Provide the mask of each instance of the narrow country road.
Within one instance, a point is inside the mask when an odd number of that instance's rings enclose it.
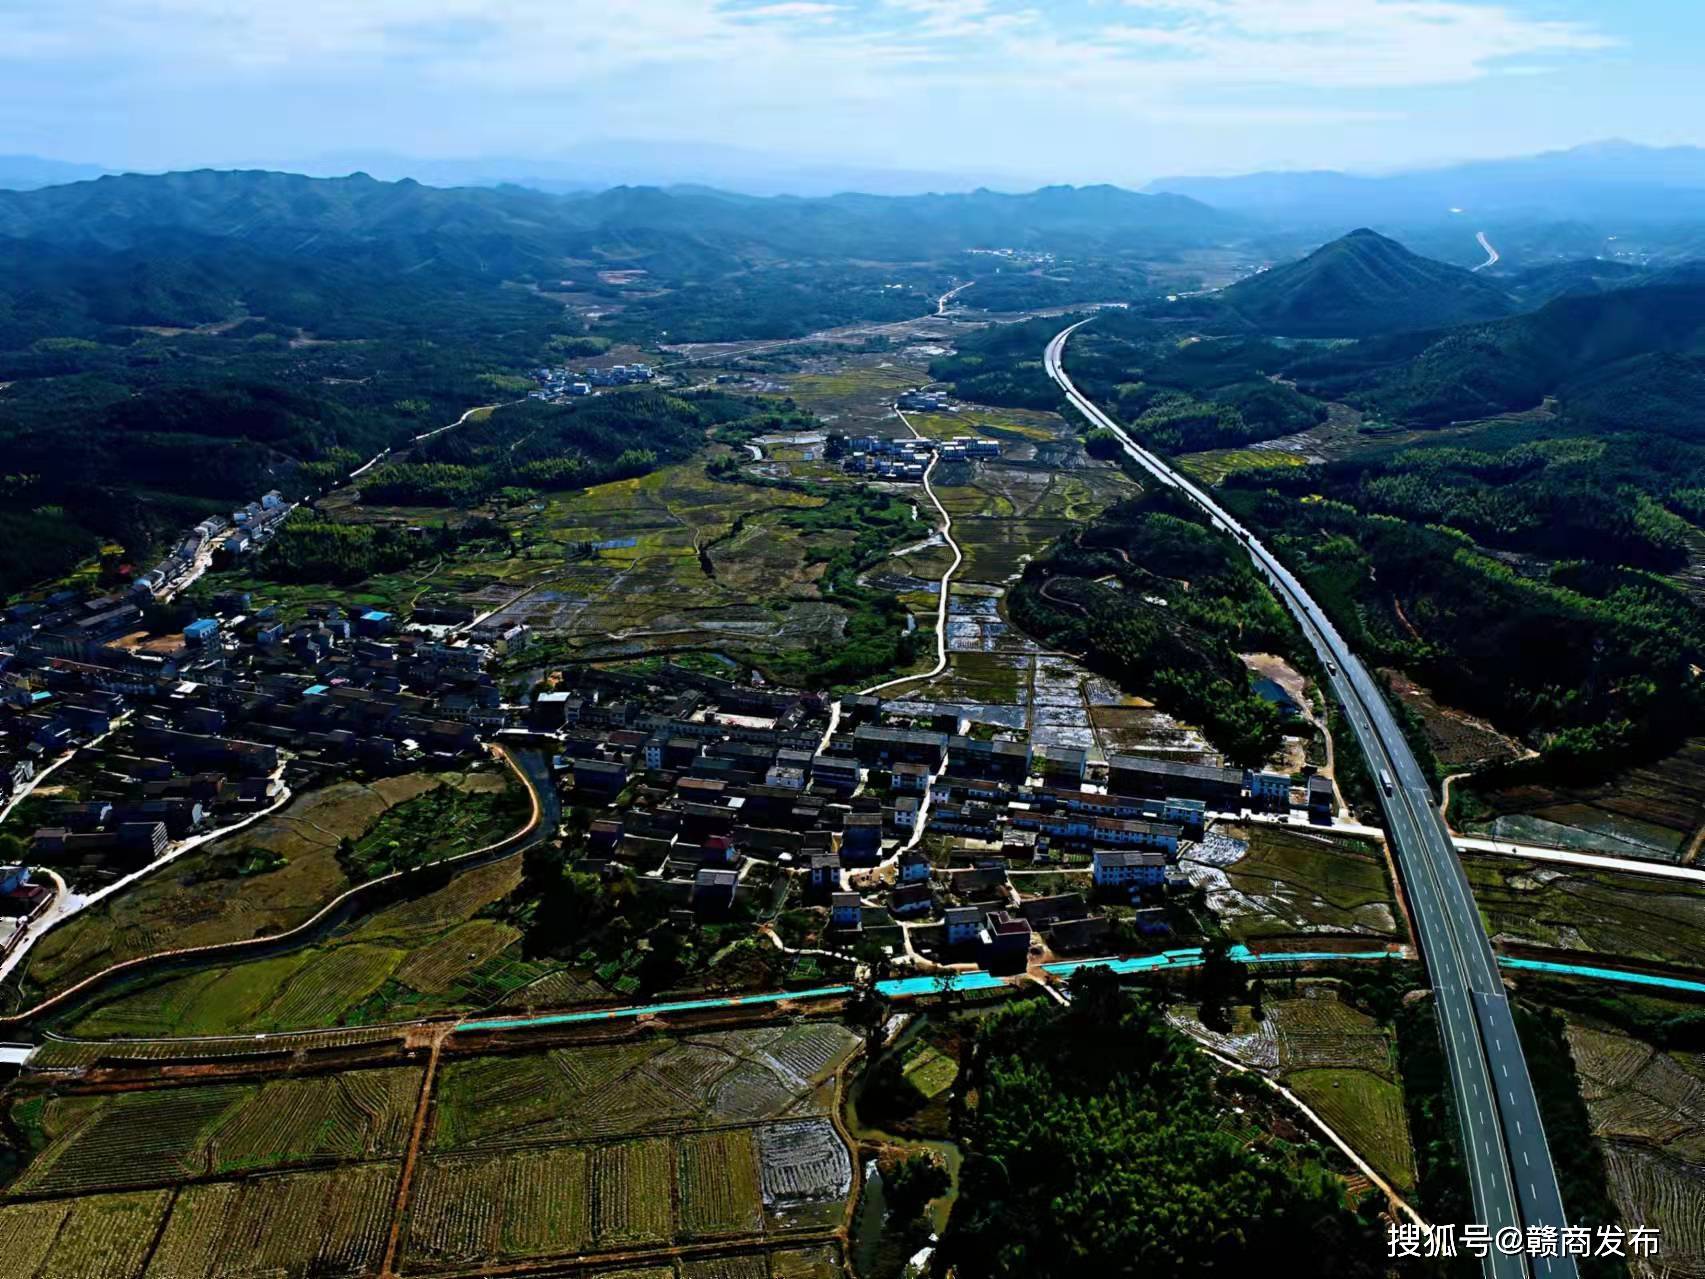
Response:
[[[923,475],[923,488],[941,518],[940,534],[953,553],[953,560],[940,579],[936,629],[937,662],[929,671],[896,677],[861,690],[861,695],[871,695],[899,685],[935,678],[946,671],[948,663],[946,624],[952,578],[964,562],[962,549],[952,534],[952,519],[934,491],[931,480],[938,458],[933,456]],[[819,744],[818,751],[826,751],[839,725],[841,712],[839,697],[831,700],[829,724]],[[902,410],[895,410],[914,438],[924,439]]]
[[[1496,264],[1500,259],[1500,255],[1488,240],[1484,231],[1478,231],[1475,236],[1479,244],[1489,257],[1484,261],[1471,269],[1476,272],[1486,269]]]

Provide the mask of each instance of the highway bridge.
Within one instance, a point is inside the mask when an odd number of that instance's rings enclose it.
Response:
[[[1087,319],[1057,333],[1045,350],[1046,371],[1089,422],[1112,433],[1132,460],[1160,484],[1177,491],[1240,541],[1294,616],[1327,671],[1328,680],[1379,784],[1379,798],[1433,989],[1462,1132],[1462,1149],[1477,1219],[1495,1239],[1500,1230],[1565,1226],[1565,1214],[1534,1091],[1498,968],[1467,881],[1427,781],[1376,684],[1320,608],[1286,567],[1204,490],[1141,446],[1116,422],[1079,391],[1061,365],[1067,340]],[[1574,1259],[1506,1254],[1493,1247],[1484,1261],[1485,1274],[1501,1279],[1533,1275],[1551,1279],[1577,1279]]]

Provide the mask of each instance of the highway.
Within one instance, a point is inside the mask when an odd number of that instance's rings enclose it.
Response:
[[[1067,340],[1086,320],[1057,333],[1045,349],[1045,368],[1070,401],[1094,425],[1112,432],[1130,458],[1160,483],[1179,492],[1240,541],[1288,607],[1319,656],[1381,790],[1380,800],[1433,988],[1462,1131],[1462,1146],[1477,1220],[1495,1238],[1500,1229],[1546,1226],[1561,1230],[1566,1219],[1532,1084],[1497,966],[1466,879],[1427,782],[1374,681],[1322,611],[1284,565],[1202,489],[1137,444],[1120,425],[1079,392],[1061,365]],[[1484,1273],[1498,1278],[1537,1275],[1550,1279],[1573,1279],[1579,1273],[1573,1258],[1503,1255],[1494,1247],[1483,1262]]]

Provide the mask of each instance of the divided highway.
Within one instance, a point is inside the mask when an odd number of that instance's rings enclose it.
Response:
[[[1203,489],[1136,444],[1123,428],[1077,390],[1060,362],[1068,339],[1087,319],[1056,334],[1044,352],[1047,372],[1088,421],[1113,433],[1129,456],[1160,483],[1181,493],[1240,541],[1286,603],[1319,656],[1380,787],[1380,799],[1432,984],[1462,1129],[1462,1142],[1477,1219],[1495,1240],[1499,1230],[1565,1226],[1564,1211],[1533,1088],[1496,963],[1465,876],[1425,779],[1377,685],[1298,580]],[[1575,1279],[1578,1272],[1573,1258],[1502,1255],[1494,1246],[1484,1262],[1485,1273],[1498,1278],[1535,1275],[1550,1279]],[[1456,1224],[1459,1252],[1463,1223]]]

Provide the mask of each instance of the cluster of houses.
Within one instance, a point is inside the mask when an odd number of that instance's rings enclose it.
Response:
[[[944,461],[963,461],[997,459],[1001,454],[1000,444],[993,440],[963,436],[944,442],[919,438],[895,438],[867,435],[849,438],[839,449],[843,470],[853,474],[867,475],[906,482],[921,482],[932,457],[938,457]]]
[[[291,509],[279,491],[273,490],[232,513],[228,521],[217,516],[205,518],[188,531],[182,541],[155,567],[139,575],[131,587],[133,597],[145,601],[191,573],[199,556],[218,542],[218,548],[232,555],[246,554],[264,542]]]
[[[968,733],[955,715],[929,726],[891,713],[877,697],[844,697],[837,732],[825,738],[823,700],[815,695],[759,689],[668,665],[644,677],[583,668],[531,701],[526,734],[553,752],[566,808],[582,812],[586,867],[613,873],[618,866],[702,916],[723,917],[744,901],[768,901],[782,875],[797,876],[808,900],[828,909],[827,930],[843,942],[901,943],[950,961],[1023,962],[1040,936],[1057,952],[1081,951],[1105,940],[1109,903],[1162,917],[1165,894],[1188,886],[1175,867],[1181,847],[1200,836],[1211,812],[1290,807],[1295,791],[1290,776],[1116,755],[1103,769],[1084,750]],[[1014,866],[1053,865],[1089,871],[1092,892],[1025,898],[1007,872]],[[920,823],[933,835],[959,836],[952,856],[918,839]],[[1330,804],[1330,784],[1304,783],[1305,802]]]
[[[115,645],[76,621],[99,602],[85,600],[66,617],[36,605],[10,610],[0,653],[0,791],[11,796],[74,748],[83,748],[61,778],[75,798],[41,803],[30,847],[34,864],[127,869],[156,858],[172,844],[271,803],[285,782],[297,787],[333,781],[355,765],[371,773],[456,765],[479,749],[480,736],[505,726],[500,693],[485,667],[492,651],[479,643],[448,643],[431,635],[394,635],[394,617],[380,610],[320,604],[289,625],[239,592],[213,597],[214,614],[187,625],[181,649],[160,652]]]
[[[529,393],[529,398],[554,402],[592,394],[595,388],[617,387],[647,383],[653,380],[655,372],[649,364],[636,362],[629,364],[615,364],[606,368],[593,368],[577,371],[564,367],[540,367],[533,370],[533,378],[540,385]]]
[[[526,644],[526,629],[494,618],[477,627],[459,606],[422,602],[406,622],[381,609],[317,603],[288,621],[231,591],[185,628],[181,647],[112,644],[112,597],[60,599],[12,609],[0,634],[0,787],[10,793],[80,743],[71,798],[40,804],[30,854],[33,864],[128,869],[158,857],[176,842],[273,801],[281,784],[303,788],[362,771],[454,766],[491,737],[547,753],[586,869],[629,872],[647,890],[671,895],[681,912],[712,918],[782,903],[795,885],[821,910],[832,941],[993,965],[1024,965],[1039,943],[1064,954],[1106,944],[1110,906],[1145,930],[1165,931],[1168,894],[1186,887],[1176,859],[1216,813],[1305,807],[1313,820],[1331,821],[1332,791],[1327,780],[1120,754],[1103,762],[1081,749],[1039,744],[963,720],[957,708],[912,715],[873,696],[846,695],[833,722],[823,695],[762,687],[666,663],[639,672],[571,666],[521,705],[507,705],[487,668],[493,655]],[[1041,866],[1089,872],[1084,891],[1027,896],[1009,871]]]
[[[936,412],[950,411],[949,397],[945,391],[911,388],[900,393],[895,400],[897,408],[903,411]]]

